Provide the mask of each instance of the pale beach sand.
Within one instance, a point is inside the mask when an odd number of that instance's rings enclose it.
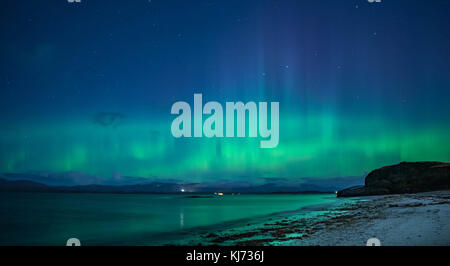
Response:
[[[366,241],[370,238],[375,237],[379,239],[382,245],[389,246],[396,246],[417,245],[421,246],[444,245],[450,245],[450,191],[437,191],[431,192],[412,194],[377,196],[367,197],[338,209],[346,211],[342,215],[316,225],[314,232],[301,239],[290,241],[289,245],[354,246],[366,245]]]

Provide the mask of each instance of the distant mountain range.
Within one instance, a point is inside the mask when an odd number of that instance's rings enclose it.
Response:
[[[184,183],[171,180],[164,182],[155,181],[132,184],[115,185],[99,184],[75,185],[55,185],[36,182],[35,176],[28,176],[25,174],[4,174],[0,176],[0,191],[46,192],[88,193],[179,193],[183,192],[188,193],[212,193],[216,192],[231,193],[287,193],[322,192],[334,192],[350,186],[354,186],[363,184],[363,177],[354,177],[332,178],[326,179],[322,178],[318,179],[312,178],[265,178],[263,183],[256,184],[252,184],[248,182],[231,181],[223,180],[215,182],[199,183]]]

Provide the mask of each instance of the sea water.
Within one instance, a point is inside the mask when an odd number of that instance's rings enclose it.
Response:
[[[334,194],[272,194],[226,195],[222,196],[183,194],[103,194],[81,193],[31,193],[1,192],[0,197],[0,245],[65,245],[68,238],[78,238],[83,245],[163,245],[175,242],[183,244],[183,239],[190,239],[200,230],[204,232],[213,232],[219,228],[237,226],[241,222],[250,223],[263,220],[272,215],[303,210],[308,212],[308,206],[333,204],[338,201]]]

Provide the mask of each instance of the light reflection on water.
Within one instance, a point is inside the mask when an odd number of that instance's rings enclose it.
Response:
[[[180,212],[180,228],[181,230],[184,226],[184,213],[182,212]]]

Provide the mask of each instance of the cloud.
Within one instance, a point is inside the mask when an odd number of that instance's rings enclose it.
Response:
[[[30,180],[48,185],[55,186],[68,186],[89,185],[93,184],[106,185],[129,185],[149,182],[149,179],[146,178],[121,176],[120,173],[114,173],[112,178],[104,178],[97,175],[92,175],[82,172],[76,171],[58,172],[42,171],[40,172],[12,173],[1,174],[0,178],[4,178],[10,180]]]
[[[101,113],[97,113],[94,118],[94,123],[98,124],[105,127],[111,126],[113,127],[117,127],[122,121],[124,117],[124,115],[120,113],[108,112],[99,112]]]

